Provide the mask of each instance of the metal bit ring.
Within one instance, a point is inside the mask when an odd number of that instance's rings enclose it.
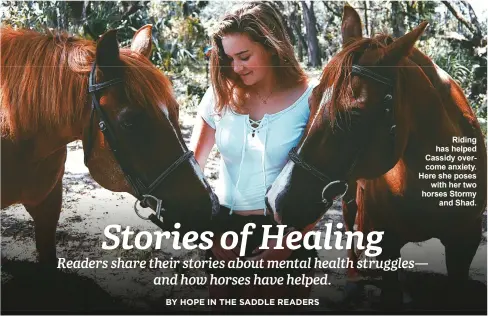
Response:
[[[333,198],[331,202],[334,200],[338,199],[342,199],[344,197],[348,190],[348,183],[340,180],[336,180],[338,181],[333,181],[328,184],[323,188],[322,195],[322,202],[325,204],[329,203],[329,200],[324,196],[327,190],[331,188],[332,185],[341,184],[341,183],[344,184],[345,188],[344,192],[341,194]]]
[[[144,220],[149,220],[149,217],[145,217],[141,215],[139,209],[137,208],[137,204],[148,198],[150,198],[156,201],[157,202],[156,213],[157,218],[159,219],[161,215],[162,208],[162,201],[159,199],[151,195],[143,195],[144,200],[136,200],[135,204],[134,205],[134,209],[137,216]]]

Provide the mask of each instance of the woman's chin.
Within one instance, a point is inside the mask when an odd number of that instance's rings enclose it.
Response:
[[[256,80],[252,79],[254,78],[248,77],[250,78],[242,77],[241,76],[241,80],[243,84],[247,86],[251,86],[255,84],[256,84]]]

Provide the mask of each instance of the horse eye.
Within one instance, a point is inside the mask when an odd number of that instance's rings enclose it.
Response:
[[[128,115],[123,115],[125,116],[121,119],[120,124],[121,127],[126,130],[131,130],[137,126],[139,124],[140,124],[142,116],[142,112],[140,112],[140,113]]]
[[[122,121],[121,124],[122,128],[127,129],[125,130],[129,130],[133,128],[134,124],[132,121],[126,120],[124,121]]]
[[[356,108],[352,108],[350,112],[350,116],[353,117],[360,117],[362,114],[363,110],[359,108],[355,107]]]

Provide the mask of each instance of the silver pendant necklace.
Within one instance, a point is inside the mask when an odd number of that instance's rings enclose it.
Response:
[[[261,96],[261,95],[257,90],[256,93],[258,97],[261,101],[263,104],[267,104],[268,99],[270,98],[273,93],[273,89],[270,94],[266,97],[265,98]]]

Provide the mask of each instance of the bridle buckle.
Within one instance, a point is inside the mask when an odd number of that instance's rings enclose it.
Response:
[[[141,215],[139,210],[137,207],[138,202],[143,208],[145,208],[149,207],[146,200],[147,199],[149,198],[155,200],[157,204],[156,209],[156,217],[159,219],[161,215],[161,211],[165,211],[165,210],[162,206],[162,200],[159,199],[151,195],[146,194],[141,196],[144,198],[140,200],[136,200],[134,207],[135,212],[138,216],[139,217],[144,220],[149,220],[149,217],[145,217]]]

